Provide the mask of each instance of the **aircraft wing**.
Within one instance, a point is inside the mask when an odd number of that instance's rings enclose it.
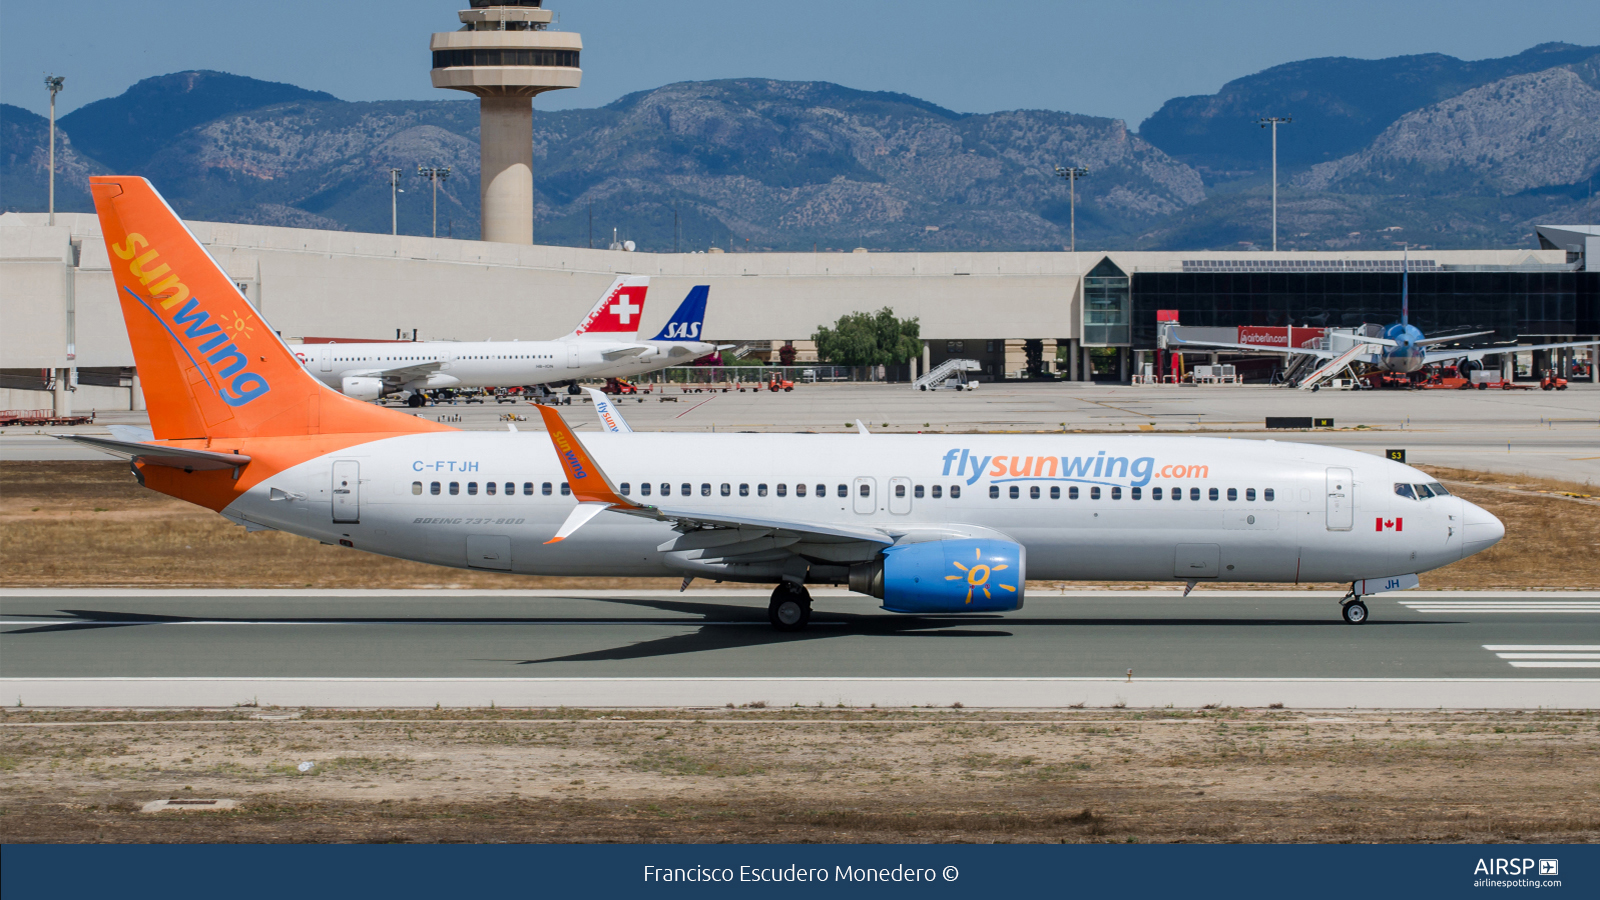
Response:
[[[1304,354],[1316,356],[1325,359],[1331,359],[1341,354],[1330,351],[1306,348],[1288,348],[1246,344],[1205,341],[1196,341],[1173,339],[1173,342],[1185,346],[1234,349],[1262,352],[1290,354]]]
[[[640,506],[633,508],[613,507],[613,511],[673,523],[686,532],[704,528],[724,528],[753,529],[771,532],[780,537],[817,538],[867,542],[888,546],[895,543],[895,538],[877,529],[855,528],[798,521],[732,516],[687,510]]]
[[[384,379],[386,383],[398,385],[422,378],[445,368],[448,364],[443,361],[427,361],[391,368],[374,368],[362,370],[347,370],[341,374],[348,377],[375,377]]]
[[[1460,334],[1441,336],[1423,339],[1415,342],[1415,344],[1425,346],[1441,343],[1458,341],[1473,337],[1486,335],[1495,333],[1491,330]]]
[[[564,540],[601,512],[610,511],[671,523],[687,536],[696,531],[722,529],[765,532],[764,536],[788,542],[864,542],[885,547],[895,543],[895,538],[879,530],[799,521],[737,516],[684,509],[670,509],[644,505],[620,494],[558,412],[548,406],[538,408],[548,430],[557,455],[578,505],[548,544]]]
[[[1494,347],[1463,351],[1459,350],[1430,352],[1425,355],[1424,365],[1432,364],[1449,360],[1470,359],[1479,359],[1484,356],[1520,352],[1590,346],[1596,346],[1600,341],[1592,340],[1561,343]]]

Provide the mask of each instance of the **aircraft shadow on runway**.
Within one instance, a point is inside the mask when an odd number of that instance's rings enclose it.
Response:
[[[647,616],[605,617],[606,624],[691,627],[697,630],[605,649],[538,659],[483,659],[478,661],[530,665],[561,662],[613,662],[850,637],[967,638],[1013,637],[1015,632],[998,628],[1127,627],[1352,627],[1336,619],[1234,618],[1026,617],[991,615],[942,616],[818,611],[806,632],[779,633],[757,618],[759,608],[660,598],[586,598],[582,599],[685,616],[682,620]],[[13,636],[185,623],[334,624],[536,625],[569,623],[580,616],[473,617],[183,616],[100,610],[58,609],[59,620],[2,632],[7,637]],[[1450,624],[1439,620],[1372,621],[1363,627],[1369,630],[1403,625]]]
[[[1015,636],[1007,630],[972,630],[972,626],[1040,627],[1083,626],[1273,626],[1352,627],[1339,620],[1140,618],[1023,618],[994,615],[925,616],[886,613],[881,615],[826,611],[812,614],[811,627],[799,633],[781,633],[747,619],[753,609],[655,598],[594,598],[598,602],[639,606],[677,613],[701,615],[707,624],[693,633],[672,635],[613,648],[539,659],[511,660],[479,660],[485,662],[513,662],[519,666],[561,662],[624,661],[721,650],[834,639],[848,636],[978,638]],[[1386,622],[1384,625],[1436,624],[1414,621]],[[717,628],[710,625],[735,622],[747,627],[724,624]],[[695,625],[694,621],[686,620],[683,625]]]

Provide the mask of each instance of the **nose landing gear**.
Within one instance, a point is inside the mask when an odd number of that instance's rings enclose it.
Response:
[[[1357,625],[1365,623],[1368,618],[1368,610],[1361,597],[1352,591],[1341,600],[1342,612],[1342,618],[1349,624]]]
[[[769,621],[776,630],[782,632],[798,632],[804,630],[809,622],[811,611],[811,598],[808,591],[801,585],[786,581],[779,584],[773,591],[769,605]]]

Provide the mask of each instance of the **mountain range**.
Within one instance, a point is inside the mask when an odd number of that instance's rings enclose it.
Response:
[[[1534,245],[1534,222],[1594,221],[1597,208],[1587,186],[1600,164],[1600,48],[1547,44],[1506,59],[1465,61],[1435,54],[1378,60],[1322,59],[1287,64],[1229,83],[1214,95],[1173,99],[1134,131],[1118,120],[1040,109],[964,115],[904,94],[861,91],[828,83],[743,79],[671,84],[588,110],[534,111],[535,239],[542,243],[605,246],[616,232],[647,250],[698,249],[1059,249],[1069,242],[1069,194],[1054,165],[1085,165],[1091,174],[1077,183],[1079,247],[1140,249],[1235,249],[1268,244],[1268,143],[1253,121],[1261,115],[1294,115],[1280,133],[1280,244],[1291,249]],[[217,72],[193,71],[143,80],[121,95],[86,105],[58,120],[57,209],[88,210],[87,175],[115,171],[151,177],[180,214],[191,218],[377,232],[389,231],[389,168],[402,169],[399,218],[405,234],[431,230],[430,186],[415,174],[418,164],[451,167],[438,192],[439,235],[477,237],[478,115],[473,100],[347,102],[319,92]],[[7,210],[41,210],[45,201],[47,122],[32,112],[0,105],[0,204]]]

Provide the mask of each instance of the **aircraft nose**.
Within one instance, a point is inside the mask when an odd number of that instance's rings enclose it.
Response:
[[[1463,518],[1463,533],[1462,558],[1467,557],[1487,549],[1500,541],[1505,535],[1505,526],[1497,517],[1480,507],[1466,500],[1462,500]]]

